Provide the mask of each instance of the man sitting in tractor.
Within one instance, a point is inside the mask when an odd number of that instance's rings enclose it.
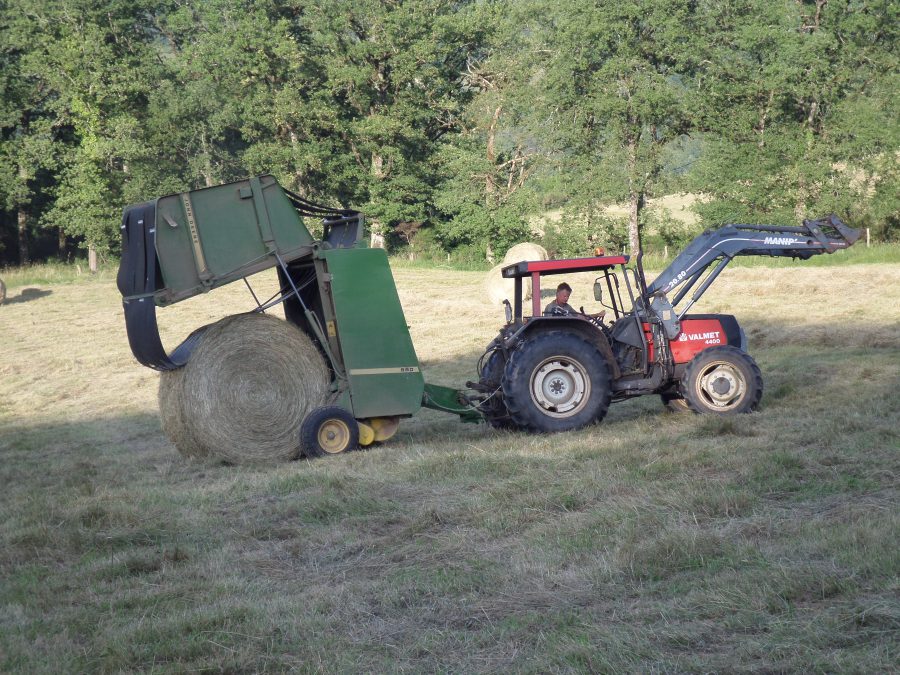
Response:
[[[572,291],[571,287],[565,282],[558,284],[556,291],[555,299],[548,304],[544,310],[544,315],[558,315],[577,314],[576,310],[567,303]]]
[[[586,314],[575,310],[572,306],[567,303],[572,291],[571,287],[566,282],[562,282],[557,286],[555,299],[546,306],[543,312],[544,316],[556,316],[575,315],[584,316],[590,318],[602,319],[605,315],[605,309],[595,314]]]

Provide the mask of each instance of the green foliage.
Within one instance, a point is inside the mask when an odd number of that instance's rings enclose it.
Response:
[[[620,230],[594,215],[613,202],[631,206],[631,238],[640,224],[650,245],[684,240],[674,223],[655,224],[643,214],[647,199],[686,188],[710,197],[696,208],[707,225],[731,221],[788,223],[833,211],[879,240],[900,239],[900,196],[897,32],[900,10],[891,0],[855,0],[849,3],[736,1],[731,3],[645,0],[630,3],[532,0],[463,1],[293,0],[186,0],[23,0],[0,6],[0,242],[5,261],[26,261],[43,229],[60,229],[75,241],[114,252],[118,245],[118,218],[125,204],[264,172],[311,199],[365,210],[370,224],[398,243],[411,226],[431,229],[441,250],[479,257],[533,236],[527,223],[548,209],[567,211],[566,229],[547,234],[560,251],[585,250],[595,239],[619,247]]]
[[[702,227],[689,225],[671,216],[667,212],[653,211],[646,211],[645,216],[644,228],[650,233],[652,237],[657,239],[674,253],[682,249],[695,237],[702,231]]]
[[[899,12],[895,3],[878,0],[862,3],[770,3],[759,0],[746,0],[710,8],[703,16],[707,58],[698,86],[704,108],[706,138],[703,154],[694,169],[693,183],[717,199],[699,209],[705,218],[757,222],[768,219],[788,221],[835,212],[853,224],[873,219],[883,224],[878,233],[885,236],[897,205],[898,179],[895,154],[900,143],[896,98],[898,61],[895,50]]]
[[[548,224],[541,242],[552,257],[582,257],[592,255],[598,247],[604,248],[607,253],[618,253],[626,250],[628,239],[627,222],[621,219],[595,214],[590,217],[566,215],[557,223]]]

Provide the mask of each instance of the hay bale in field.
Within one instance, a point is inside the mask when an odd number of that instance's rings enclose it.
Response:
[[[546,250],[541,246],[537,244],[529,242],[524,242],[513,246],[507,252],[502,262],[507,265],[522,261],[547,260],[549,256]]]
[[[198,444],[191,434],[183,419],[183,407],[181,394],[185,368],[180,368],[172,371],[165,371],[160,374],[158,401],[162,426],[164,433],[182,455],[189,458],[202,458],[209,454],[207,450]]]
[[[234,463],[293,459],[299,455],[299,428],[307,412],[323,404],[329,389],[329,372],[323,358],[311,340],[293,324],[262,314],[243,314],[226,318],[208,327],[180,376],[161,378],[160,391],[161,412],[165,417],[164,427],[182,454],[193,457],[210,455]]]
[[[501,271],[508,263],[502,263],[492,268],[486,275],[483,282],[483,287],[486,295],[491,303],[496,304],[502,304],[504,299],[508,299],[512,304],[514,297],[514,281],[511,279],[506,279],[502,277]],[[523,300],[528,300],[531,296],[531,286],[529,282],[523,283]]]

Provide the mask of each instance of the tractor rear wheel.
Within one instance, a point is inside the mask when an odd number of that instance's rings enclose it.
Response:
[[[756,410],[762,397],[763,385],[761,373],[756,363],[749,355],[733,346],[720,346],[707,349],[699,353],[687,366],[679,389],[687,404],[693,412],[723,415],[746,413]]]
[[[598,349],[577,335],[553,330],[527,339],[511,355],[502,379],[502,388],[507,409],[514,424],[521,429],[542,432],[557,432],[576,429],[601,420],[607,412],[611,397],[610,373],[606,359]]]
[[[498,349],[493,351],[486,361],[480,374],[480,383],[496,389],[489,399],[480,408],[491,427],[499,429],[508,429],[514,427],[507,410],[501,388],[501,384],[506,364],[506,360],[502,351]]]
[[[301,447],[306,456],[310,458],[320,456],[337,454],[357,448],[359,444],[359,425],[350,412],[339,406],[325,406],[315,409],[309,413],[301,424],[300,433],[300,441]]]

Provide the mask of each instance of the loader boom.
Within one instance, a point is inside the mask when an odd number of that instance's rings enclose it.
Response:
[[[778,256],[807,259],[814,255],[833,252],[847,248],[859,239],[860,231],[845,225],[834,215],[818,220],[804,220],[802,226],[748,225],[729,225],[698,235],[646,289],[647,299],[679,289],[671,301],[672,306],[677,305],[711,266],[717,263],[683,309],[678,314],[683,315],[699,298],[734,257],[751,255]]]

